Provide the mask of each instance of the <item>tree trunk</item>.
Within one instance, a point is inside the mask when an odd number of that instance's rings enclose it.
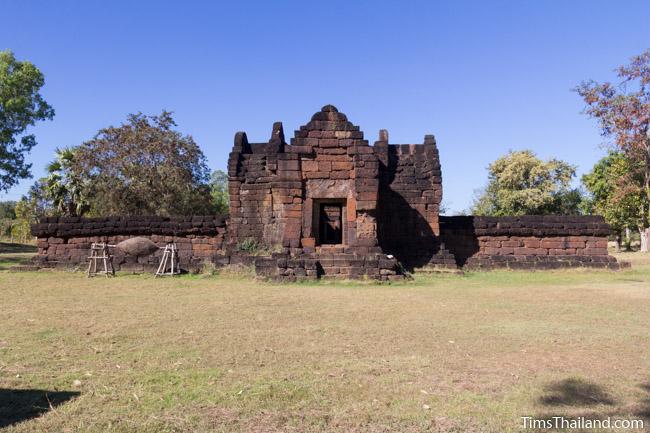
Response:
[[[619,232],[617,232],[615,236],[615,251],[618,253],[622,252],[621,251],[621,233]]]
[[[650,228],[645,228],[640,231],[640,251],[643,252],[650,252]]]
[[[650,206],[650,130],[647,131],[648,138],[646,150],[646,159],[644,186],[646,194],[647,200],[647,205]],[[650,227],[644,227],[640,229],[640,252],[650,252]],[[650,215],[650,208],[645,210],[645,224],[648,224]]]

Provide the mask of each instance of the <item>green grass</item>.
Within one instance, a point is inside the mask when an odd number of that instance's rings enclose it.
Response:
[[[367,282],[272,284],[233,274],[154,279],[149,275],[86,279],[80,272],[0,272],[0,428],[5,418],[7,432],[211,432],[473,432],[522,432],[520,416],[585,415],[644,418],[650,426],[650,257],[636,254],[627,256],[635,261],[633,269],[621,271],[496,272],[421,276],[410,282],[388,285]],[[19,395],[8,390],[32,390]]]
[[[0,270],[6,270],[14,266],[28,264],[30,263],[30,259],[33,257],[37,250],[36,246],[21,244],[0,242]]]

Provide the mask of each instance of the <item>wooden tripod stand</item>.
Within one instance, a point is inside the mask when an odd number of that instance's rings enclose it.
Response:
[[[163,255],[161,258],[159,266],[154,277],[170,275],[175,275],[180,274],[179,262],[178,257],[178,249],[175,243],[167,243],[164,248]],[[167,271],[168,263],[169,265],[169,271]]]
[[[87,277],[104,274],[107,277],[116,275],[113,264],[113,258],[109,251],[109,245],[106,243],[92,243],[88,260]],[[103,271],[97,263],[101,261],[103,265]]]

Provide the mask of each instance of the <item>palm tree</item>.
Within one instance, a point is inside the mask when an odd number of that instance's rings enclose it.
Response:
[[[50,199],[53,205],[62,215],[69,216],[81,216],[89,210],[89,206],[84,197],[84,183],[79,177],[75,175],[72,169],[75,156],[75,148],[66,147],[61,149],[57,148],[55,152],[56,158],[46,168],[48,175],[43,181],[46,197]]]

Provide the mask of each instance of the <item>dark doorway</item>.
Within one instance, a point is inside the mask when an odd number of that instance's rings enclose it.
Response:
[[[321,203],[319,213],[319,238],[320,244],[342,244],[342,208],[343,210],[342,204],[330,203]]]

